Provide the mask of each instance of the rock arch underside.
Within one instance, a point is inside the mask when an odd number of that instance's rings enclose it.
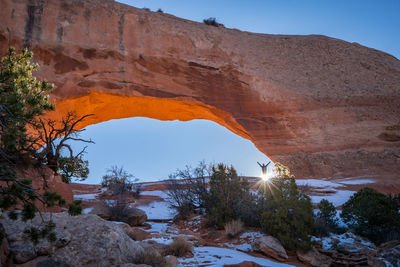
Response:
[[[41,66],[36,75],[55,83],[57,88],[51,95],[56,104],[56,111],[46,115],[50,117],[60,117],[69,110],[76,110],[77,114],[95,113],[94,117],[87,121],[87,125],[113,119],[140,116],[164,120],[209,119],[252,141],[259,149],[273,159],[289,166],[298,177],[348,177],[369,175],[382,179],[399,177],[400,169],[400,61],[388,54],[353,43],[318,35],[300,36],[256,34],[220,27],[214,27],[178,18],[171,15],[147,11],[107,0],[64,1],[60,0],[0,0],[0,51],[3,56],[8,46],[28,47],[35,53],[35,59]]]

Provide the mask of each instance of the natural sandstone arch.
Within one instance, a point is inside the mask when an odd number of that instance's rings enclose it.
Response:
[[[108,0],[65,1],[59,0],[0,0],[0,51],[3,55],[9,45],[30,47],[41,65],[38,75],[56,83],[57,89],[51,96],[58,103],[56,113],[49,116],[60,116],[72,105],[80,112],[97,112],[97,122],[123,116],[137,116],[141,114],[160,119],[181,119],[204,118],[212,120],[253,141],[260,150],[292,168],[297,176],[320,177],[371,175],[379,177],[397,177],[400,172],[400,61],[380,51],[322,36],[292,36],[256,34],[209,26],[161,14],[134,8]]]

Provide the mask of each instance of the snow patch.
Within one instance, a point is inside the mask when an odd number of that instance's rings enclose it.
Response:
[[[76,200],[95,200],[98,195],[97,193],[95,194],[79,194],[73,195],[75,201]]]
[[[258,264],[264,266],[274,267],[291,266],[286,264],[279,263],[263,258],[255,257],[239,251],[233,249],[214,247],[194,247],[194,258],[178,258],[179,261],[182,266],[209,266],[222,267],[228,264],[237,264],[246,261],[250,261]]]
[[[336,190],[336,193],[330,195],[322,196],[316,196],[310,195],[310,196],[312,203],[318,203],[323,199],[325,199],[333,203],[334,206],[339,206],[344,204],[356,191],[338,190]]]
[[[312,179],[296,179],[296,184],[299,186],[306,186],[317,187],[330,188],[334,188],[340,187],[344,186],[338,183],[324,180]]]
[[[347,180],[339,180],[336,182],[342,183],[340,184],[351,185],[359,185],[366,184],[375,183],[375,181],[371,179],[363,179],[353,180],[349,180],[345,179]]]
[[[86,208],[82,210],[82,214],[89,214],[93,209],[93,207],[88,207],[90,208]]]
[[[169,205],[167,202],[153,201],[146,205],[135,206],[138,208],[146,212],[148,220],[168,220],[172,219],[177,215],[176,211],[170,209]]]

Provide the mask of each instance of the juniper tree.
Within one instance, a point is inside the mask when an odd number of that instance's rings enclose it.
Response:
[[[342,211],[341,216],[344,222],[358,234],[366,237],[378,244],[388,241],[398,239],[400,238],[400,217],[398,200],[392,197],[379,192],[374,189],[366,187],[354,194],[342,207]]]
[[[314,231],[315,235],[320,236],[325,236],[332,232],[335,232],[339,230],[338,220],[336,216],[336,209],[334,205],[326,199],[322,199],[318,205],[318,210],[315,216],[315,226]]]
[[[240,213],[244,201],[249,193],[249,184],[245,179],[237,175],[236,169],[232,166],[229,167],[223,164],[219,164],[216,166],[212,167],[212,174],[210,178],[210,188],[207,196],[206,213],[209,224],[218,228],[223,228],[225,224],[233,220],[240,219],[241,214]]]
[[[295,182],[294,176],[290,174],[289,169],[282,164],[276,163],[275,165],[276,177],[271,179],[271,181],[266,181],[266,185],[263,189],[265,199],[264,204],[264,211],[262,214],[261,224],[267,233],[277,238],[285,248],[292,250],[298,248],[306,249],[310,248],[311,243],[310,238],[313,228],[312,204],[309,197],[299,191]]]

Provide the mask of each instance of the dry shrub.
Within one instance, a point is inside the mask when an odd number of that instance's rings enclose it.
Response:
[[[139,255],[136,259],[134,263],[137,264],[142,264],[149,265],[155,267],[163,267],[167,266],[166,260],[157,250],[153,249],[145,249],[144,252]]]
[[[172,243],[171,243],[167,249],[167,253],[165,254],[172,255],[178,257],[182,257],[188,254],[188,253],[192,253],[193,247],[192,249],[192,244],[183,238],[181,237],[176,237]]]
[[[230,238],[236,237],[238,235],[242,232],[244,227],[242,222],[239,220],[236,220],[229,222],[225,224],[224,228],[227,235]]]

